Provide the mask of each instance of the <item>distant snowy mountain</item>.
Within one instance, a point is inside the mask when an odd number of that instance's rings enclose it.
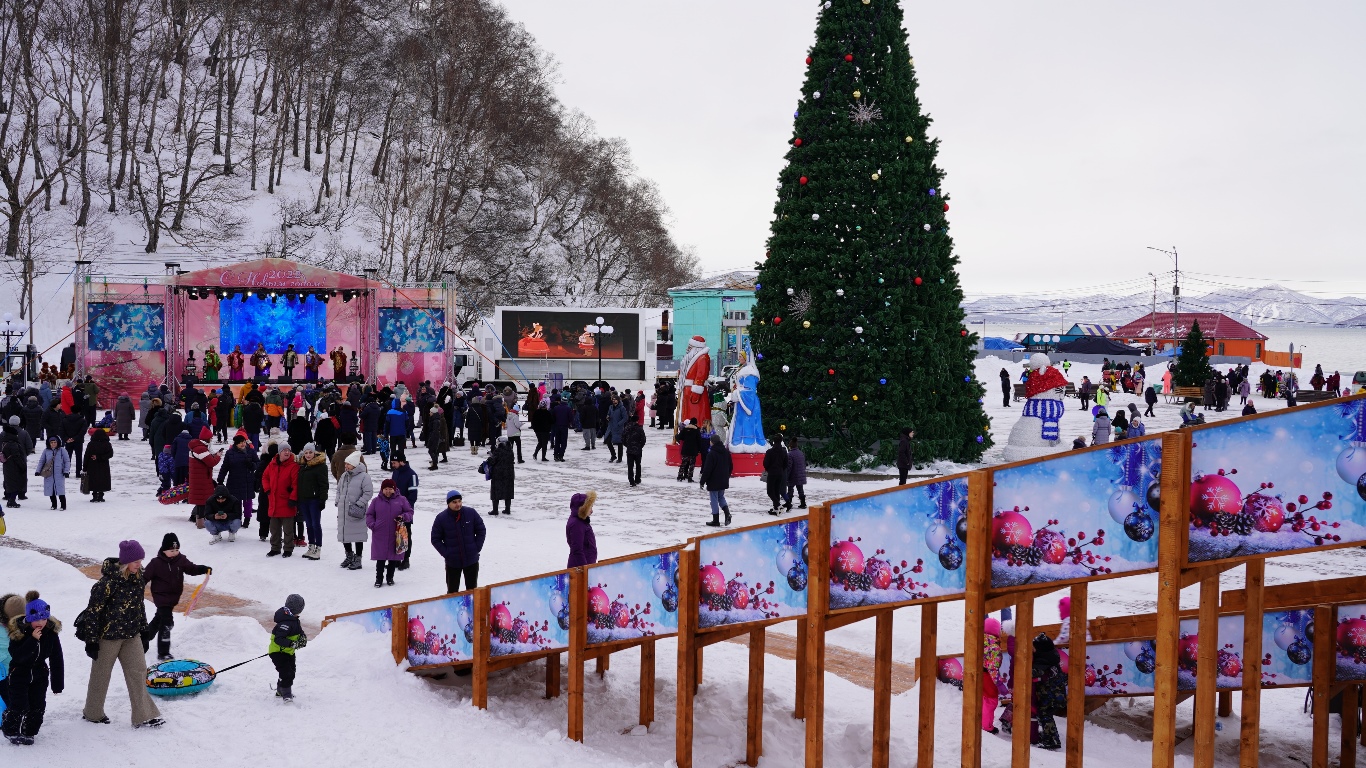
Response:
[[[1202,295],[1184,295],[1180,304],[1183,310],[1221,312],[1252,327],[1336,326],[1366,326],[1366,298],[1346,297],[1332,299],[1315,297],[1274,284],[1255,288],[1228,288]],[[1090,323],[1123,324],[1152,312],[1151,294],[1136,294],[1125,296],[1095,294],[1086,296],[1050,298],[1046,297],[987,296],[964,302],[962,306],[969,323],[982,321],[1017,324],[1043,324],[1065,327],[1077,322]],[[1171,311],[1171,299],[1159,296],[1158,311]]]

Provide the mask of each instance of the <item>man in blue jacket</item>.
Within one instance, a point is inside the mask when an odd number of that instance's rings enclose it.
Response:
[[[481,516],[474,508],[464,508],[460,490],[452,490],[447,493],[447,508],[436,516],[432,527],[431,542],[444,559],[448,595],[460,591],[462,572],[468,589],[477,588],[479,564],[479,555],[485,540],[486,529]]]

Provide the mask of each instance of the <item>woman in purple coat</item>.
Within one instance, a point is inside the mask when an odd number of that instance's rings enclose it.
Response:
[[[381,491],[369,504],[365,517],[366,525],[372,534],[371,541],[371,559],[376,562],[376,576],[375,587],[394,584],[395,569],[402,560],[410,542],[404,542],[403,551],[399,551],[397,537],[399,520],[409,524],[413,523],[413,510],[407,498],[397,493],[396,483],[390,478],[381,482]]]
[[[586,494],[578,493],[573,495],[570,502],[571,514],[566,525],[566,538],[570,552],[566,568],[570,568],[597,563],[598,556],[595,533],[590,520],[597,494],[591,490]]]

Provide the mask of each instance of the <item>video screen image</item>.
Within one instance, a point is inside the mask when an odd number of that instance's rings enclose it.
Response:
[[[600,356],[596,345],[601,339],[601,359],[638,359],[640,346],[639,333],[639,317],[635,314],[599,312],[581,312],[550,310],[504,310],[502,316],[502,341],[512,356],[520,358],[571,358],[596,359]],[[596,317],[602,317],[605,325],[613,328],[612,334],[599,335],[588,332],[586,327],[596,324]]]
[[[310,345],[323,354],[327,349],[327,305],[314,297],[308,296],[301,301],[290,300],[280,297],[274,300],[252,296],[244,302],[237,298],[220,302],[220,349],[226,352],[238,345],[245,354],[250,354],[262,342],[268,354],[282,354],[291,342],[300,354],[305,353]]]

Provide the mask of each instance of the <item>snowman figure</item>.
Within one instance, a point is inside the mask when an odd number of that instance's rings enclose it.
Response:
[[[1045,353],[1035,353],[1029,359],[1028,366],[1030,370],[1025,384],[1027,400],[1021,416],[1010,432],[1004,454],[1007,461],[1016,461],[1044,456],[1057,451],[1061,443],[1060,421],[1066,409],[1063,403],[1064,392],[1067,382],[1063,375],[1051,365],[1050,359]]]

